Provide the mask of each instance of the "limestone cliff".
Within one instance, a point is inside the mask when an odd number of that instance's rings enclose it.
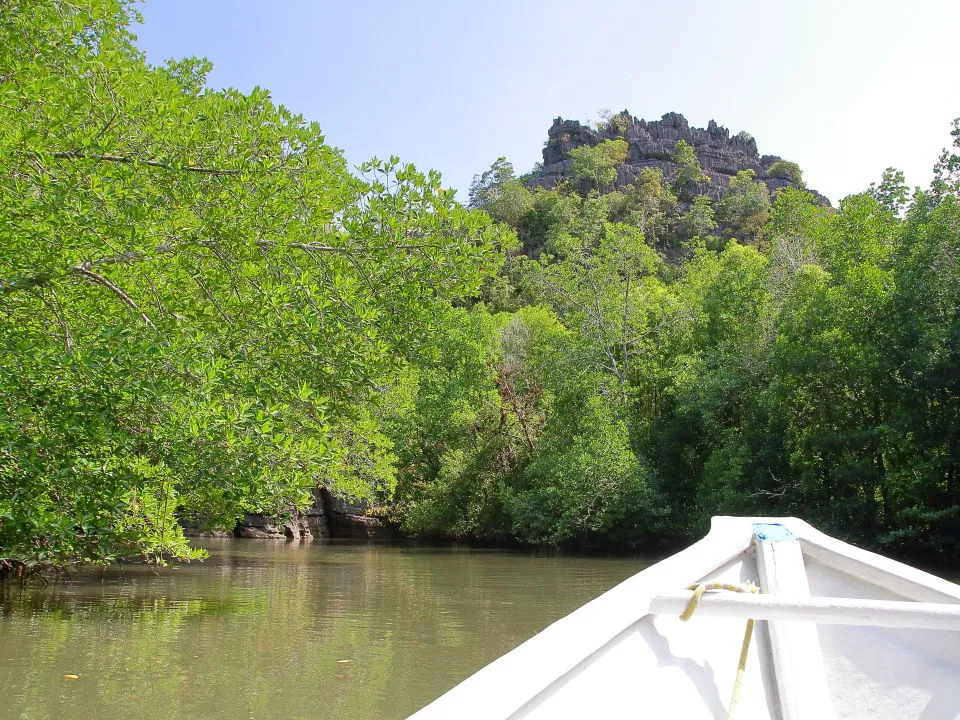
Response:
[[[698,193],[717,201],[732,177],[739,171],[753,169],[758,180],[762,180],[772,192],[784,186],[795,186],[789,178],[769,175],[772,166],[783,158],[772,155],[759,155],[754,137],[744,132],[731,136],[730,131],[711,120],[706,129],[692,127],[683,115],[671,111],[655,122],[638,119],[625,110],[612,117],[599,129],[557,117],[548,131],[548,140],[544,148],[542,168],[530,177],[530,184],[551,188],[571,176],[571,161],[567,155],[571,149],[585,145],[594,146],[606,140],[621,138],[627,141],[629,149],[627,160],[618,167],[617,188],[634,182],[641,169],[648,167],[659,168],[668,179],[677,167],[672,161],[675,144],[682,139],[694,148],[705,175],[710,179],[698,188]],[[823,203],[830,204],[826,198],[808,188]]]

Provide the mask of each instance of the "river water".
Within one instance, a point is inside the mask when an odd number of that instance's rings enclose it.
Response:
[[[298,544],[228,539],[197,542],[211,552],[209,560],[158,573],[138,566],[75,579],[45,588],[0,587],[0,718],[43,720],[266,718],[326,720],[390,720],[404,718],[472,673],[554,621],[649,564],[642,560],[548,556],[471,549],[329,543]]]

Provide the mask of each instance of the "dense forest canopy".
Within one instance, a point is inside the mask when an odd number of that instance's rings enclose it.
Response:
[[[795,514],[847,538],[903,554],[955,556],[960,552],[960,128],[935,166],[931,189],[909,191],[896,170],[834,211],[803,190],[802,169],[788,160],[769,170],[795,184],[772,192],[748,170],[733,175],[719,200],[697,193],[704,173],[689,145],[676,143],[671,174],[645,167],[626,188],[612,185],[628,148],[617,139],[570,151],[571,181],[549,189],[534,186],[502,158],[474,180],[469,209],[459,206],[437,176],[391,160],[372,160],[355,176],[314,124],[273,103],[267,91],[208,90],[209,62],[192,58],[151,67],[133,43],[134,9],[124,2],[0,2],[0,563],[18,568],[139,556],[152,559],[196,557],[179,528],[184,519],[229,529],[244,512],[282,513],[308,504],[317,487],[369,501],[411,534],[552,544],[654,547],[691,538],[717,513]]]

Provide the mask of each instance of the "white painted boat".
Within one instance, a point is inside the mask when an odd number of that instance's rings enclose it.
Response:
[[[799,519],[716,517],[707,536],[689,548],[642,571],[534,636],[411,716],[410,720],[651,718],[724,719],[732,709],[738,719],[960,720],[960,586],[829,537]],[[708,582],[741,586],[755,582],[760,592],[705,591],[687,622],[680,619],[695,593],[687,588]],[[748,617],[757,620],[742,664],[741,654]]]

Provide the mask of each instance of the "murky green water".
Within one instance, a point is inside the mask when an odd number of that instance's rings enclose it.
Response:
[[[361,720],[403,718],[539,630],[648,564],[638,560],[531,556],[491,551],[338,544],[289,544],[266,541],[210,540],[199,543],[211,550],[210,560],[157,575],[144,568],[126,568],[124,579],[112,570],[101,583],[95,576],[40,590],[0,586],[0,718],[43,719],[293,718]]]

